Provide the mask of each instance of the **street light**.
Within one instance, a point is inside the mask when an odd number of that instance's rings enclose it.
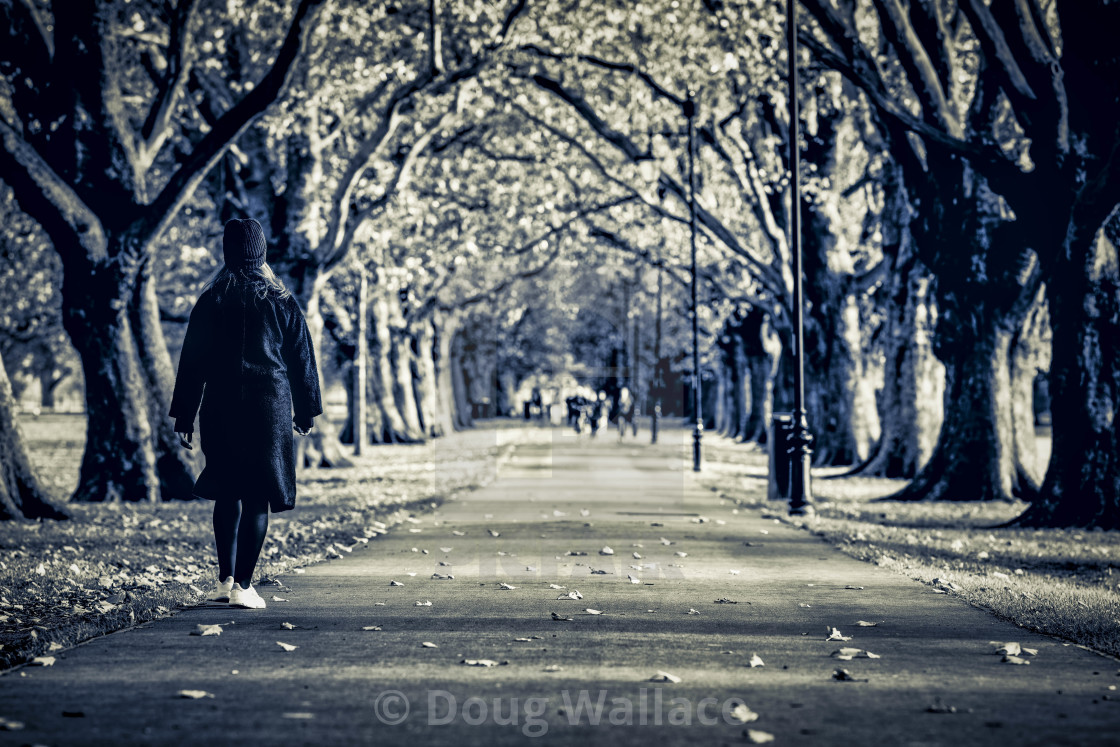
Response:
[[[809,470],[813,437],[808,424],[804,400],[804,339],[802,312],[802,263],[799,179],[799,134],[796,17],[796,0],[787,0],[787,28],[789,128],[789,155],[791,204],[790,245],[793,262],[793,294],[792,305],[795,366],[794,371],[794,398],[793,427],[786,441],[790,458],[789,510],[791,515],[807,515],[813,513]]]
[[[698,292],[697,275],[697,253],[696,238],[697,230],[695,200],[694,155],[694,121],[697,113],[693,90],[689,90],[684,106],[684,113],[687,119],[688,175],[688,194],[690,229],[690,251],[691,255],[690,268],[691,295],[692,349],[692,375],[695,422],[693,432],[693,472],[699,472],[701,467],[701,442],[703,429],[702,408],[702,386],[699,350]]]

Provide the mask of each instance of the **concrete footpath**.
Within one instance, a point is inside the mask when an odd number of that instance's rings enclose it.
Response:
[[[489,487],[460,497],[337,560],[282,578],[283,587],[261,587],[270,607],[262,612],[203,606],[60,653],[53,668],[27,668],[0,676],[0,717],[26,722],[23,731],[0,732],[0,744],[524,744],[539,736],[549,744],[740,744],[773,736],[773,744],[1038,745],[1120,744],[1120,681],[1116,662],[1062,642],[1029,633],[893,572],[853,560],[807,532],[735,507],[695,484],[681,432],[674,447],[618,442],[612,432],[593,440],[555,429],[549,443],[518,446]],[[1001,662],[992,640],[1038,650],[1020,665]],[[877,658],[834,659],[841,646],[873,653]],[[199,624],[222,624],[221,636],[190,636]],[[183,698],[181,690],[205,691],[214,697]],[[826,641],[833,627],[850,640]],[[853,679],[835,679],[838,668]]]

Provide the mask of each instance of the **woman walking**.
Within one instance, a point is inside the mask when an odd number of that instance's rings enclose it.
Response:
[[[250,584],[267,531],[269,510],[278,512],[294,508],[296,492],[293,430],[307,436],[322,408],[315,359],[306,322],[296,301],[265,262],[266,241],[258,221],[234,219],[225,224],[223,243],[225,265],[204,291],[192,311],[181,354],[170,413],[182,445],[191,450],[194,421],[200,407],[201,444],[207,464],[195,484],[194,495],[215,501],[213,522],[220,577],[207,599],[251,609],[265,608],[265,602]]]

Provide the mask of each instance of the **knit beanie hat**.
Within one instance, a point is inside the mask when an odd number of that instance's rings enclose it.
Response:
[[[223,250],[226,265],[233,269],[255,269],[264,265],[267,246],[262,227],[255,219],[234,219],[227,222],[224,227]]]

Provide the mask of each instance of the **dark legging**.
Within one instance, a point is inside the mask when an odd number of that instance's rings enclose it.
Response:
[[[220,580],[232,576],[241,589],[249,587],[267,533],[268,521],[268,503],[264,501],[236,500],[220,500],[215,502],[213,519]]]

